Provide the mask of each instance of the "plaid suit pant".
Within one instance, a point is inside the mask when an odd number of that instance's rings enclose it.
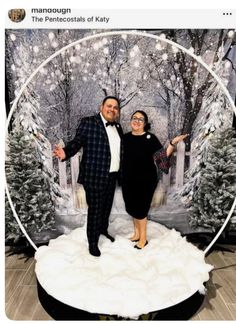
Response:
[[[97,244],[99,239],[100,234],[108,233],[107,232],[109,224],[109,217],[111,210],[115,191],[117,176],[117,172],[109,173],[108,181],[106,185],[102,188],[93,187],[85,186],[86,198],[88,207],[87,224],[87,236],[89,244]]]

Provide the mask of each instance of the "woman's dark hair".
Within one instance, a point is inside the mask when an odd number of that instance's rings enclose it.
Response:
[[[131,119],[132,119],[135,114],[138,113],[142,114],[144,118],[145,125],[144,126],[144,131],[149,131],[151,129],[151,125],[148,121],[148,117],[146,113],[145,112],[141,110],[138,110],[136,111],[132,114]]]
[[[103,106],[107,100],[110,99],[116,100],[118,104],[119,109],[120,107],[120,102],[118,98],[114,96],[107,96],[103,99],[102,104]]]

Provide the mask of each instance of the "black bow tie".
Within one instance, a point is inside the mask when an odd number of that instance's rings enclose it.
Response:
[[[115,126],[116,124],[116,122],[108,122],[110,121],[106,122],[105,126],[106,124],[106,127],[110,125],[111,126]]]

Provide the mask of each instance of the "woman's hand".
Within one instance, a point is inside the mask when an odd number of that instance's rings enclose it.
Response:
[[[54,156],[60,159],[61,160],[65,159],[66,157],[66,155],[63,149],[60,145],[55,145],[55,147],[53,151],[53,156]]]
[[[171,140],[169,145],[166,150],[167,157],[170,157],[173,153],[175,149],[175,144],[176,146],[179,142],[184,140],[185,138],[189,136],[189,134],[183,134],[185,135],[181,135],[177,136]]]
[[[184,140],[185,138],[189,136],[189,134],[186,134],[177,136],[173,139],[172,139],[171,143],[174,145],[178,144],[179,142]]]

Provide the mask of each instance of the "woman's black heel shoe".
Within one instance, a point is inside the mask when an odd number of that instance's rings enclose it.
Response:
[[[143,248],[139,247],[137,246],[139,245],[135,245],[134,248],[139,249],[139,250],[144,248],[148,243],[148,242],[147,240]]]

